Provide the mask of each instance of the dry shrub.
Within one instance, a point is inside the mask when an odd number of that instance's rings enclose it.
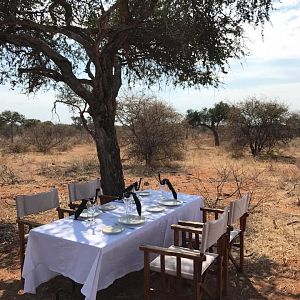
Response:
[[[11,169],[4,164],[0,164],[0,183],[1,185],[6,184],[10,185],[15,184],[19,184],[21,181],[18,175]]]
[[[38,171],[38,175],[42,175],[49,178],[75,178],[79,180],[87,178],[91,175],[95,175],[99,174],[99,163],[96,157],[87,159],[77,160],[72,161],[69,165],[65,166],[60,166],[54,165],[48,162],[43,162],[40,167],[40,170]]]
[[[254,167],[238,167],[237,165],[225,163],[226,164],[215,167],[215,177],[211,177],[207,180],[203,180],[197,175],[197,185],[194,187],[198,189],[198,192],[204,196],[206,205],[209,207],[216,207],[225,205],[224,201],[240,197],[246,192],[249,192],[250,198],[250,206],[249,210],[252,211],[261,206],[265,200],[269,198],[269,194],[265,187],[265,183],[262,177],[264,172]]]
[[[10,153],[25,153],[29,151],[29,145],[26,143],[25,143],[23,139],[19,138],[20,139],[16,139],[13,143],[10,143],[6,144],[5,148],[5,152]]]
[[[287,192],[287,195],[292,197],[296,196],[298,200],[300,196],[300,171],[297,167],[291,166],[292,167],[288,168],[282,172],[281,173],[279,180],[279,187]]]

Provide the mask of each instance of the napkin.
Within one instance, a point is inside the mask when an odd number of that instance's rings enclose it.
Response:
[[[125,192],[124,195],[124,197],[129,198],[130,196],[131,195],[132,195],[136,206],[137,211],[140,217],[141,215],[141,213],[142,209],[140,201],[136,194],[137,193],[131,192]]]
[[[177,199],[177,194],[174,188],[169,180],[170,179],[161,179],[160,173],[158,173],[159,181],[159,182],[161,185],[165,185],[166,184],[171,191],[173,195],[173,198],[176,199]]]
[[[74,219],[77,220],[80,215],[85,208],[86,208],[86,203],[87,205],[88,200],[84,199],[81,202],[81,203],[77,209],[74,214]]]
[[[143,178],[141,178],[140,177],[139,182],[135,182],[131,184],[127,187],[125,188],[124,193],[128,192],[132,192],[134,188],[136,192],[137,191],[140,189],[141,183],[141,182]]]

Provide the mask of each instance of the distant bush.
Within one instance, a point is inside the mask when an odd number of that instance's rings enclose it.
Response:
[[[16,184],[20,183],[21,180],[20,179],[13,170],[8,167],[8,166],[4,164],[0,164],[0,184]]]
[[[285,105],[272,101],[264,101],[251,97],[235,106],[231,109],[228,118],[228,125],[227,127],[230,138],[230,143],[231,147],[235,153],[241,153],[244,148],[249,147],[251,153],[254,157],[264,153],[270,154],[278,147],[286,145],[295,137],[297,132],[296,130],[300,123],[298,115],[290,113]]]
[[[38,175],[42,175],[49,178],[75,178],[78,180],[83,180],[88,178],[92,175],[98,176],[99,171],[99,163],[96,157],[91,158],[86,158],[79,160],[75,160],[71,162],[66,166],[60,166],[54,165],[50,163],[45,162],[41,164],[40,169],[38,172]]]
[[[184,129],[182,123],[182,117],[168,104],[153,97],[147,97],[143,95],[137,96],[126,97],[119,102],[117,113],[117,119],[123,126],[122,134],[123,138],[121,144],[126,147],[129,157],[134,158],[142,162],[145,162],[146,166],[152,166],[158,163],[169,163],[170,161],[182,159],[183,155],[183,151]]]
[[[29,151],[29,146],[24,139],[20,138],[16,139],[15,139],[13,143],[7,144],[5,147],[5,151],[8,153],[24,153]]]
[[[61,124],[56,125],[50,122],[44,122],[36,125],[26,132],[27,144],[34,145],[37,151],[41,152],[45,154],[55,147],[66,141],[69,137],[69,132],[64,125],[59,125]]]

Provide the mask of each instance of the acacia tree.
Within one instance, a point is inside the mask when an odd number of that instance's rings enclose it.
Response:
[[[8,126],[9,130],[9,135],[11,143],[13,143],[14,139],[14,130],[17,125],[21,125],[24,122],[25,118],[23,115],[16,112],[5,110],[7,111],[3,111],[0,115],[0,125],[3,124],[4,126]]]
[[[113,194],[119,193],[124,188],[124,179],[114,124],[116,109],[116,98],[122,83],[122,76],[126,76],[132,84],[137,79],[141,79],[150,84],[162,79],[181,85],[217,85],[219,72],[226,72],[228,60],[234,57],[240,58],[244,53],[244,36],[243,23],[249,23],[256,26],[268,19],[272,0],[262,0],[252,1],[244,0],[200,1],[172,0],[168,1],[156,0],[31,0],[1,0],[0,5],[0,47],[2,52],[0,82],[10,82],[14,85],[20,84],[29,93],[51,84],[65,84],[86,103],[86,110],[90,115],[94,124],[94,138],[100,163],[101,182],[104,193]]]
[[[204,107],[201,111],[193,110],[188,110],[186,117],[188,124],[195,128],[200,126],[205,127],[211,130],[214,136],[215,146],[219,146],[220,144],[219,129],[219,125],[226,120],[230,109],[230,107],[228,104],[221,101],[221,102],[215,104],[214,107],[208,109]]]
[[[233,148],[238,149],[242,149],[248,146],[253,156],[256,156],[263,152],[269,152],[277,146],[281,144],[286,144],[297,134],[296,129],[296,124],[298,124],[299,116],[296,118],[297,114],[291,114],[286,106],[277,102],[271,101],[263,101],[254,97],[251,97],[246,100],[236,105],[231,111],[228,120],[228,130]]]
[[[173,107],[164,102],[154,97],[144,96],[128,96],[123,98],[118,104],[117,115],[117,119],[126,130],[122,131],[124,136],[125,134],[128,141],[128,151],[130,155],[145,163],[148,167],[157,164],[158,161],[173,160],[182,157],[182,153],[183,127],[181,123],[182,119],[181,115],[175,111]]]

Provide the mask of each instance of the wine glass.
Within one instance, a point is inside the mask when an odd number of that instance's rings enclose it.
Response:
[[[166,184],[162,185],[163,184],[159,184],[159,188],[161,196],[160,196],[162,200],[167,200],[169,197],[169,193],[168,188]]]
[[[124,196],[123,199],[123,200],[125,207],[125,219],[127,223],[129,220],[129,214],[131,210],[131,205],[132,199],[133,199],[131,195],[130,194],[130,198],[129,196],[128,198]]]
[[[95,207],[96,199],[89,199],[87,203],[87,213],[88,221],[92,223],[93,225],[95,222]]]

